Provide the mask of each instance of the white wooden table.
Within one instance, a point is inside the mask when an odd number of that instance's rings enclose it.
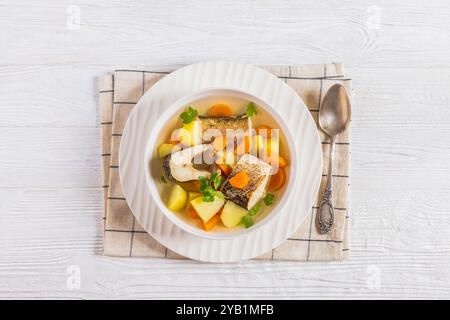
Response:
[[[450,298],[450,31],[450,3],[446,1],[353,1],[251,1],[143,1],[52,1],[0,0],[0,298],[445,298]],[[110,258],[101,256],[102,238],[98,227],[102,204],[99,133],[97,109],[96,76],[118,68],[162,68],[215,59],[228,59],[260,64],[287,64],[343,61],[354,81],[354,95],[351,184],[351,260],[341,263],[248,262],[236,264],[216,265],[185,261]]]

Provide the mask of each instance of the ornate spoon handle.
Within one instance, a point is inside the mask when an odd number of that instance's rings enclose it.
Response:
[[[320,234],[325,234],[329,232],[333,226],[334,222],[334,210],[332,198],[332,173],[333,163],[335,144],[335,136],[332,136],[330,140],[330,148],[328,170],[327,183],[321,204],[320,205],[317,215],[317,222]]]

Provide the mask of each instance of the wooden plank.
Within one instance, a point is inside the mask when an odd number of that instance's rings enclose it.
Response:
[[[0,62],[0,250],[0,298],[249,298],[450,298],[450,225],[446,200],[450,191],[450,107],[450,41],[450,2],[430,0],[425,6],[419,1],[364,1],[336,6],[334,2],[266,1],[262,4],[227,1],[205,2],[198,0],[174,3],[135,1],[131,4],[116,0],[99,0],[95,4],[80,3],[81,30],[67,29],[67,4],[45,0],[31,5],[26,1],[4,0],[1,5],[0,18],[3,44]],[[120,259],[103,257],[101,225],[102,205],[100,145],[97,105],[97,76],[115,69],[164,70],[199,61],[225,58],[257,64],[287,64],[344,61],[347,75],[353,78],[353,100],[350,227],[351,260],[341,263],[248,262],[216,265],[170,259]],[[68,266],[80,267],[81,289],[70,290],[67,285]],[[370,29],[367,24],[373,4],[380,10],[380,29]],[[379,275],[380,287],[370,282]]]
[[[41,187],[45,188],[98,187],[102,185],[100,133],[99,128],[17,128],[12,127],[8,128],[0,128],[0,174],[0,188],[32,188]]]
[[[244,3],[238,0],[223,2],[206,2],[198,0],[187,3],[147,3],[140,1],[129,5],[119,1],[102,0],[92,4],[84,3],[79,5],[81,26],[79,30],[67,27],[68,5],[47,0],[31,6],[26,0],[10,1],[0,11],[0,26],[3,31],[3,43],[9,43],[2,51],[1,65],[59,65],[63,64],[120,66],[141,65],[151,63],[156,67],[171,65],[175,66],[213,58],[248,61],[258,64],[278,64],[309,63],[337,60],[363,67],[368,65],[379,68],[394,67],[450,67],[449,43],[450,22],[447,18],[450,4],[444,1],[429,1],[425,8],[421,0],[395,2],[373,1],[360,1],[351,5],[336,5],[329,2],[319,3],[284,2]],[[378,30],[370,26],[373,19],[373,6],[379,9],[380,25]]]

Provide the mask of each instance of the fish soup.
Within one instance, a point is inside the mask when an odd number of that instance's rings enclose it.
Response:
[[[157,186],[163,202],[178,218],[191,225],[209,232],[227,232],[241,228],[250,228],[268,215],[282,198],[290,170],[289,166],[290,158],[285,136],[275,119],[261,107],[251,101],[235,97],[225,96],[215,96],[193,101],[165,124],[157,142],[157,149],[150,165],[151,175],[158,180]]]

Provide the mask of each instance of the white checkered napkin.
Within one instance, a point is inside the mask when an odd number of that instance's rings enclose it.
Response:
[[[138,71],[134,70],[117,70],[112,74],[101,77],[99,89],[100,99],[100,113],[102,144],[104,204],[104,254],[110,256],[135,257],[183,258],[160,244],[154,239],[137,223],[126,202],[121,187],[118,170],[118,159],[120,139],[126,121],[131,111],[144,92],[169,72]],[[336,149],[333,177],[334,203],[336,211],[335,226],[326,236],[319,233],[315,223],[317,210],[325,185],[328,163],[329,139],[319,128],[324,158],[324,168],[320,191],[311,214],[305,220],[303,224],[291,237],[278,247],[255,259],[306,261],[337,261],[345,259],[348,255],[348,207],[350,144],[350,133],[349,129],[338,137]],[[322,64],[316,65],[281,66],[263,66],[263,68],[276,75],[294,89],[308,107],[316,122],[322,99],[327,90],[335,83],[341,83],[351,94],[351,80],[344,77],[342,64]]]

